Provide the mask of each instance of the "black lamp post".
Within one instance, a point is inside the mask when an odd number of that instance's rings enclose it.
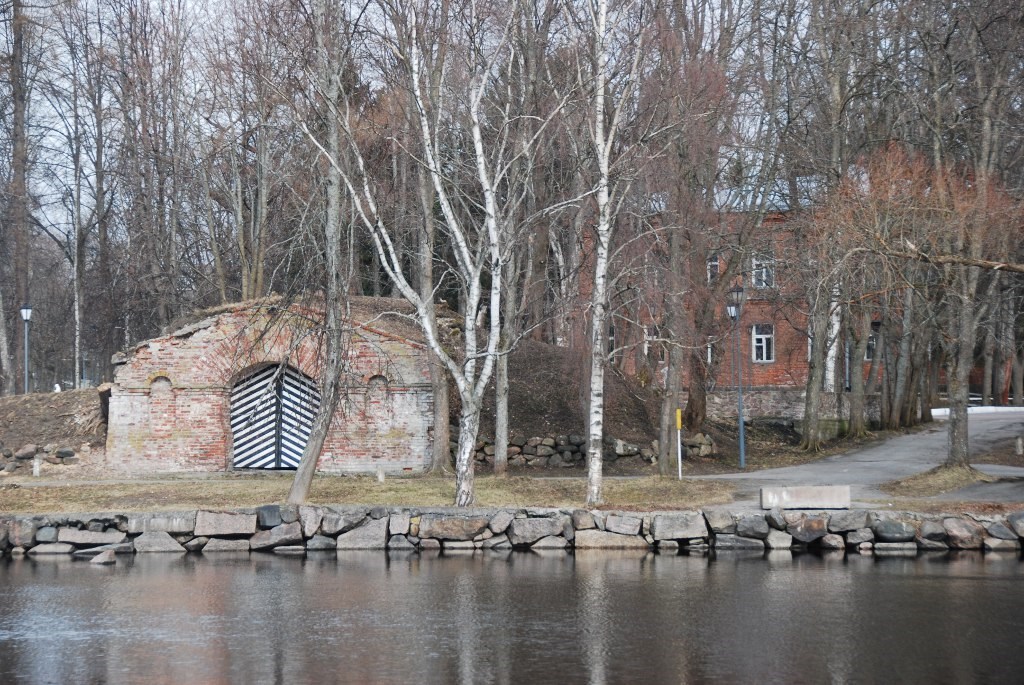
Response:
[[[32,308],[30,304],[26,303],[20,309],[20,314],[23,321],[24,333],[24,381],[23,390],[24,394],[28,394],[29,390],[29,329],[32,312]]]
[[[745,434],[743,404],[742,369],[742,361],[740,339],[739,333],[740,329],[739,322],[744,299],[744,289],[738,285],[727,292],[727,314],[734,323],[735,351],[735,361],[737,372],[738,414],[739,468],[745,469]]]

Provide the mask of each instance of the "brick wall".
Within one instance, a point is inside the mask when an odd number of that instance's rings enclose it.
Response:
[[[111,468],[128,471],[221,471],[231,469],[230,392],[233,385],[261,367],[287,359],[290,365],[313,379],[321,377],[322,351],[317,334],[308,322],[314,317],[297,307],[278,318],[241,305],[175,333],[139,344],[128,361],[117,369],[111,393],[106,458]],[[349,341],[344,396],[335,415],[317,468],[327,472],[375,472],[380,465],[388,472],[418,471],[430,464],[433,400],[424,346],[388,332],[379,320],[372,325],[356,328]]]

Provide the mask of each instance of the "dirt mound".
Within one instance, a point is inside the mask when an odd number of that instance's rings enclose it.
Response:
[[[571,350],[526,339],[509,358],[510,396],[510,428],[529,437],[537,436],[575,434],[586,435],[589,370],[589,359],[583,350]],[[610,369],[605,378],[605,435],[640,444],[649,443],[657,437],[659,401],[651,388],[644,388]],[[485,399],[481,428],[483,435],[494,436],[494,396],[491,392]]]
[[[15,451],[29,443],[42,447],[49,444],[77,448],[87,443],[94,447],[104,445],[106,432],[100,413],[100,399],[96,388],[52,393],[38,393],[0,398],[0,444]]]

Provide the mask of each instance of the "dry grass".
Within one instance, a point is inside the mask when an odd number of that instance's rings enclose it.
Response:
[[[999,502],[971,502],[947,500],[902,498],[894,498],[890,500],[878,501],[868,500],[864,503],[879,511],[888,510],[892,511],[911,512],[930,515],[970,516],[987,515],[991,516],[1008,514],[1019,511],[1024,510],[1024,503],[1020,502],[1003,503]]]
[[[992,482],[998,479],[986,475],[970,467],[954,467],[941,465],[928,471],[903,479],[888,482],[881,485],[880,489],[888,494],[898,497],[912,498],[929,497],[960,489],[977,482]]]
[[[34,485],[15,483],[0,484],[0,513],[19,513],[163,510],[248,507],[284,501],[291,483],[291,474],[186,478],[156,481]],[[381,504],[401,506],[448,506],[454,500],[454,481],[450,478],[390,478],[380,484],[375,478],[322,476],[315,479],[310,498],[312,504]],[[722,483],[650,478],[605,481],[605,508],[638,510],[689,509],[732,501],[732,486]],[[484,507],[510,506],[517,507],[581,507],[585,503],[585,479],[492,478],[478,476],[476,480],[477,505]]]

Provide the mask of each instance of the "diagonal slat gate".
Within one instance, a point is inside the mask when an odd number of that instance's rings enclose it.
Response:
[[[230,424],[233,441],[233,464],[234,468],[291,469],[297,468],[311,431],[313,421],[319,408],[321,398],[314,382],[296,370],[286,366],[282,374],[279,367],[267,367],[237,383],[231,392],[230,409]]]

